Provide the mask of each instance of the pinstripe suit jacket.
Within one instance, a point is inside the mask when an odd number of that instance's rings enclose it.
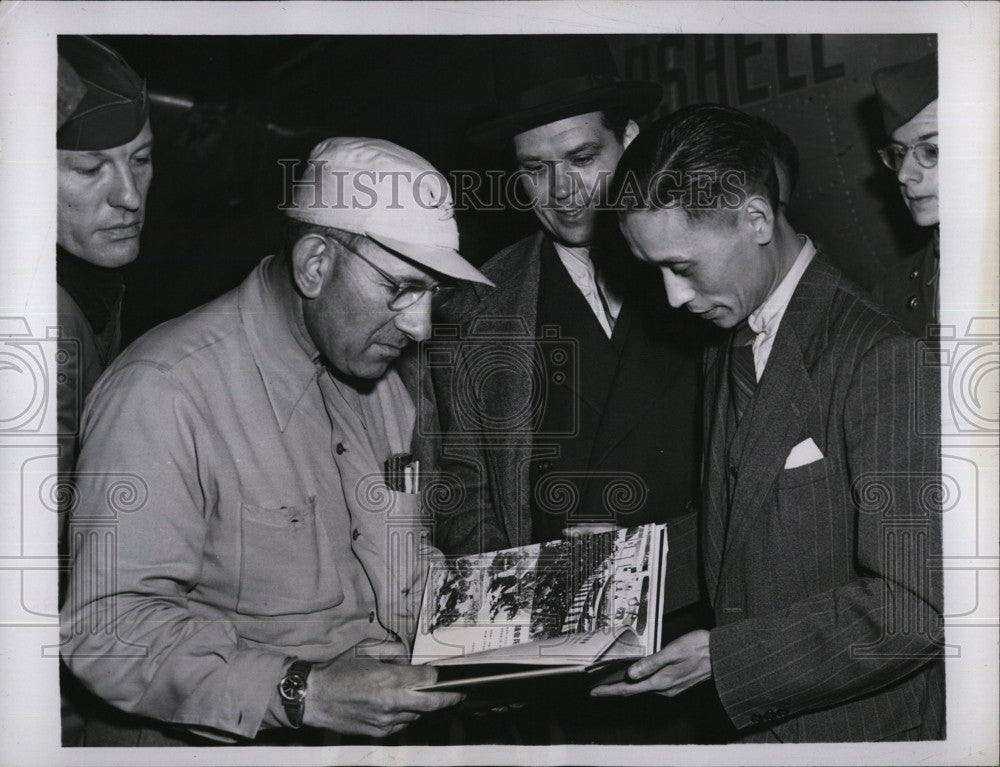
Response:
[[[944,687],[940,648],[941,578],[932,568],[941,546],[940,514],[932,505],[940,480],[938,437],[920,435],[915,423],[915,386],[939,388],[934,372],[919,365],[916,341],[819,254],[806,270],[785,313],[756,393],[734,436],[726,433],[728,351],[723,345],[706,355],[706,454],[702,542],[704,575],[717,624],[709,636],[713,676],[723,707],[747,740],[817,742],[944,737]],[[783,468],[792,447],[811,437],[824,458],[796,468]]]

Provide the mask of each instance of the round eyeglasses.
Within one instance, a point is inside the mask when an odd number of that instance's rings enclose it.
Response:
[[[902,165],[908,153],[912,150],[916,162],[923,168],[927,169],[934,168],[938,161],[938,145],[930,142],[919,142],[914,144],[906,145],[895,143],[889,145],[878,150],[878,155],[885,166],[891,170],[898,171]]]
[[[402,311],[417,303],[425,294],[430,293],[433,301],[437,303],[442,303],[454,293],[455,286],[438,283],[429,285],[423,283],[397,279],[392,275],[382,269],[362,254],[336,239],[337,244],[363,261],[378,274],[386,283],[385,287],[390,294],[386,307],[392,311]]]

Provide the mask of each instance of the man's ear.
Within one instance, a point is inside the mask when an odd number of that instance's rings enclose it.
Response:
[[[300,238],[294,245],[291,258],[292,274],[296,287],[305,298],[313,299],[319,296],[325,282],[332,270],[335,255],[331,242],[318,234],[307,234]]]
[[[625,128],[622,145],[626,149],[629,145],[636,137],[639,133],[639,127],[635,121],[630,119]]]
[[[775,221],[774,211],[769,202],[763,196],[753,195],[748,200],[745,208],[748,225],[753,229],[755,240],[758,245],[767,245],[773,240]]]

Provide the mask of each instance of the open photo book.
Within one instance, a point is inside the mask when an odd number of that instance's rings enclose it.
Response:
[[[435,562],[428,573],[411,663],[434,665],[438,670],[438,682],[423,689],[455,689],[523,678],[603,672],[659,650],[667,549],[666,525],[652,524],[600,533],[585,534],[566,539]]]

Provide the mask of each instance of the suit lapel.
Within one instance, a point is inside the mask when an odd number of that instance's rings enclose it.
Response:
[[[839,276],[817,255],[802,277],[782,320],[753,404],[753,409],[741,422],[734,441],[743,445],[727,528],[719,581],[724,580],[735,559],[733,555],[745,541],[747,531],[765,508],[777,478],[791,449],[804,433],[814,431],[819,437],[819,396],[810,372],[812,363],[827,345],[825,318]],[[721,383],[717,397],[717,417],[724,424],[729,385]],[[725,380],[724,368],[715,376],[720,382]],[[721,468],[725,472],[727,465],[724,457]]]
[[[727,455],[726,410],[729,399],[728,377],[724,374],[728,366],[727,343],[722,344],[706,349],[704,372],[704,411],[705,415],[703,443],[706,447],[705,464],[702,469],[702,498],[703,508],[702,545],[705,573],[709,596],[715,598],[725,541],[726,523],[728,514],[726,493]]]
[[[591,455],[590,466],[596,470],[611,452],[623,441],[647,412],[643,404],[657,400],[670,385],[683,359],[677,354],[673,354],[662,339],[650,339],[641,319],[627,302],[621,310],[613,338],[620,353],[620,359],[607,401],[603,405],[603,415],[594,444],[601,452]],[[617,336],[620,331],[623,335],[620,341]]]
[[[603,414],[594,443],[596,451],[590,457],[590,467],[596,470],[646,415],[644,404],[658,400],[671,385],[678,371],[686,363],[684,344],[690,339],[680,337],[684,332],[682,327],[686,312],[668,309],[667,297],[658,271],[632,257],[616,226],[602,231],[591,251],[596,270],[607,282],[609,289],[624,300],[610,340],[618,355],[618,363],[606,400],[598,406]]]
[[[396,363],[395,368],[412,399],[416,410],[414,428],[410,450],[415,458],[421,461],[422,472],[436,471],[440,455],[441,441],[440,437],[441,429],[429,371],[419,364],[419,351],[417,345],[411,345],[404,352]]]
[[[533,346],[528,339],[534,339],[537,316],[540,252],[546,238],[540,233],[524,247],[509,251],[493,265],[490,275],[497,285],[496,289],[483,295],[479,311],[469,330],[470,335],[480,334],[492,345],[503,342],[507,337],[514,346],[522,345],[528,355],[533,355]],[[531,537],[531,522],[527,468],[532,455],[532,435],[526,427],[511,430],[491,432],[489,438],[493,447],[485,452],[486,459],[495,463],[487,473],[491,480],[491,497],[501,499],[500,518],[511,546],[529,542]],[[485,375],[482,403],[493,423],[513,423],[525,412],[525,403],[532,401],[532,387],[529,372],[533,357],[524,365],[513,365],[508,375]]]
[[[537,307],[540,301],[547,301],[551,304],[542,314],[544,323],[550,318],[559,326],[561,336],[565,338],[575,337],[580,352],[581,376],[568,375],[559,383],[549,382],[548,386],[558,386],[570,392],[580,404],[599,414],[604,409],[607,389],[594,385],[593,379],[585,385],[582,377],[584,365],[583,355],[588,355],[592,364],[594,356],[613,357],[616,371],[621,342],[614,346],[615,337],[624,338],[624,334],[615,334],[609,342],[590,305],[559,256],[551,240],[545,239],[540,249],[539,287],[534,305],[536,309],[535,325],[538,326]],[[607,363],[600,368],[606,369]]]
[[[752,413],[742,420],[734,440],[735,444],[743,446],[740,457],[731,456],[729,460],[737,461],[738,470],[725,538],[724,561],[720,579],[726,577],[726,563],[733,563],[732,554],[739,546],[746,531],[765,507],[765,503],[791,449],[802,432],[805,414],[813,412],[818,405],[815,388],[807,373],[794,333],[782,333],[780,328],[767,368],[759,386]]]

